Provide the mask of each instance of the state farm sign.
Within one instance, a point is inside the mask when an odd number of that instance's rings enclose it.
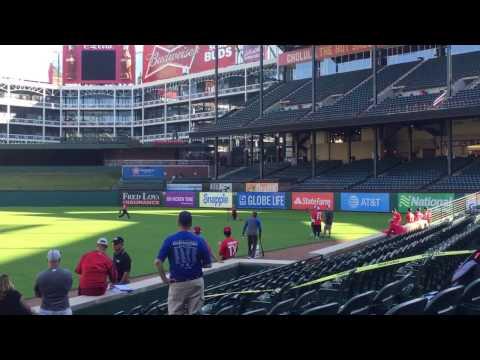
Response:
[[[320,210],[334,210],[334,193],[329,192],[327,193],[321,193],[299,192],[292,192],[292,209],[299,210],[303,210],[312,209],[317,206],[320,207]]]
[[[166,79],[200,72],[214,69],[215,65],[215,45],[144,45],[143,54],[143,82],[148,82]],[[219,68],[235,65],[236,61],[236,51],[234,45],[219,45],[218,53],[219,63]]]

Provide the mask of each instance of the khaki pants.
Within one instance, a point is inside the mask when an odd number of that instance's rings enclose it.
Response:
[[[199,278],[197,279],[183,282],[173,283],[169,284],[168,299],[168,315],[190,315],[198,311],[203,306],[204,300],[204,278]]]

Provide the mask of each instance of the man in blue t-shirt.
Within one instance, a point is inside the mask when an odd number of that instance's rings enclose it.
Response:
[[[164,282],[169,284],[168,301],[168,311],[169,315],[181,315],[194,314],[202,307],[204,299],[204,284],[202,266],[207,267],[211,265],[210,253],[204,240],[200,237],[193,234],[190,230],[192,223],[192,216],[190,212],[186,211],[182,211],[179,215],[178,220],[179,231],[176,233],[167,237],[163,243],[158,255],[155,261],[155,265],[158,269],[160,277]],[[163,264],[166,258],[168,258],[170,269],[170,278],[166,276]]]

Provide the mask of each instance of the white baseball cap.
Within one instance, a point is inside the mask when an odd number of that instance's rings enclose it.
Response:
[[[97,245],[101,245],[108,246],[108,240],[106,238],[102,237],[103,238],[99,238],[97,241]]]
[[[60,251],[56,249],[51,249],[53,250],[49,250],[47,254],[47,260],[50,261],[58,261],[61,259],[61,255]]]

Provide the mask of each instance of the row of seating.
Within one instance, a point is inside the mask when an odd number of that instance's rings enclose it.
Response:
[[[443,156],[430,159],[418,159],[411,161],[402,163],[376,178],[369,178],[364,182],[353,187],[354,190],[369,191],[416,191],[424,188],[446,175],[447,169],[447,158]],[[470,158],[459,157],[452,160],[452,168],[454,172],[464,167],[471,162]]]
[[[373,174],[373,160],[367,159],[354,161],[349,164],[345,164],[328,172],[309,179],[295,187],[295,190],[314,190],[325,191],[346,190],[359,183],[364,181]],[[392,158],[387,158],[377,162],[377,171],[380,173],[384,172],[398,164],[400,160]]]

